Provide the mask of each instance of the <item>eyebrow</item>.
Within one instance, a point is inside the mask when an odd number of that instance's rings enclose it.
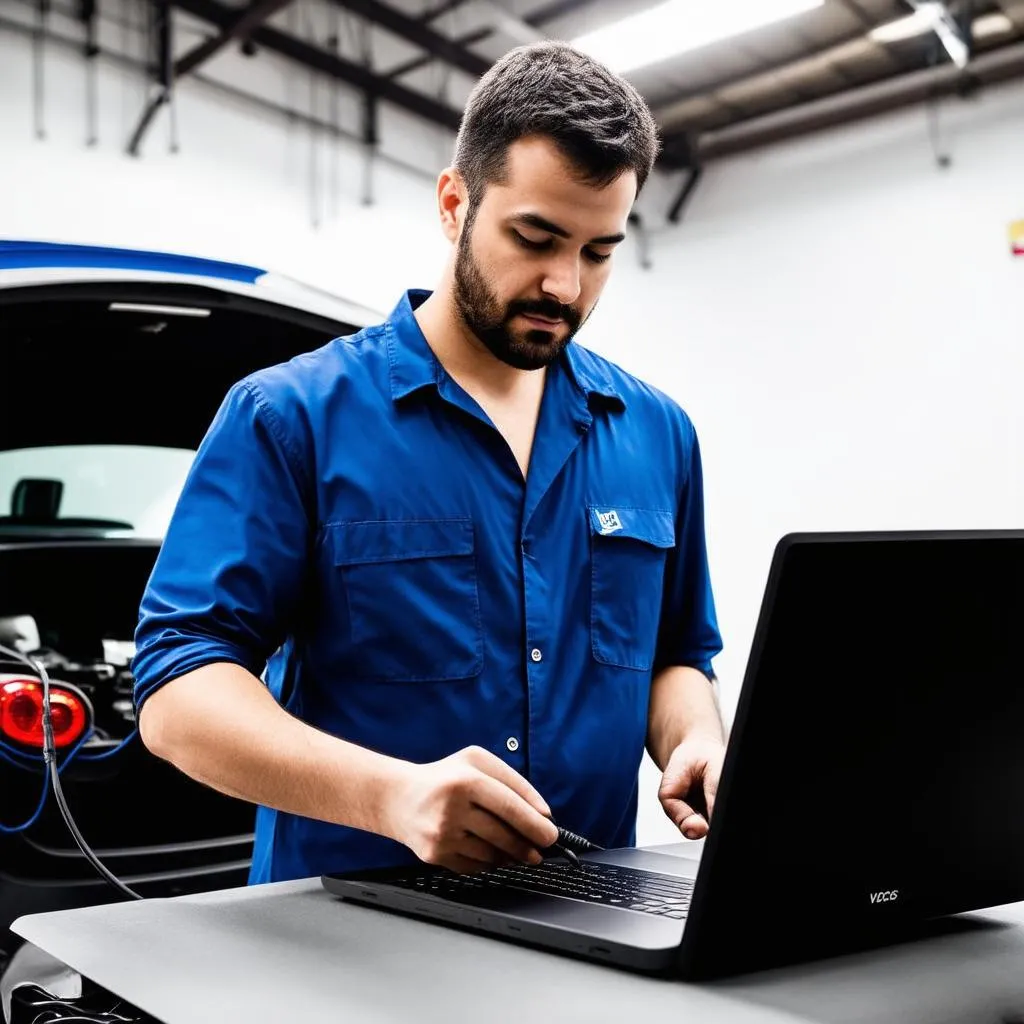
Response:
[[[515,222],[542,230],[562,238],[570,238],[570,233],[563,228],[536,214],[528,213],[522,213],[513,218]],[[615,245],[623,241],[626,236],[622,233],[591,239],[588,244],[607,245]]]

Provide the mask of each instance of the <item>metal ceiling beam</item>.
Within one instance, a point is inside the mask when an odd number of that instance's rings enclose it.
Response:
[[[528,23],[522,19],[507,12],[497,0],[476,0],[476,4],[479,9],[487,11],[492,21],[493,30],[504,34],[514,40],[517,45],[524,45],[533,43],[547,37],[540,29]]]
[[[430,54],[420,57],[413,58],[384,72],[387,78],[396,79],[405,75],[419,70],[432,64],[435,59],[434,55]],[[476,30],[459,37],[454,41],[462,46],[471,46],[490,37],[493,33],[492,29],[487,28]]]
[[[156,90],[144,110],[127,146],[127,154],[137,156],[143,139],[160,109],[173,101],[173,26],[170,0],[155,0],[153,5],[154,27],[153,37],[150,41],[155,51],[151,56],[151,72],[156,78]]]
[[[278,54],[377,97],[433,123],[456,132],[462,120],[460,111],[338,56],[287,34],[266,26],[259,26],[249,34],[249,38],[264,49]],[[177,7],[224,30],[228,29],[238,11],[216,0],[174,0]]]
[[[965,73],[948,63],[882,81],[716,131],[705,133],[698,142],[699,158],[702,162],[723,157],[823,129],[835,127],[929,101],[939,97],[959,94],[968,82],[971,87],[1024,78],[1024,42],[1018,42],[981,53],[974,59]]]
[[[333,0],[337,5],[380,26],[390,32],[422,48],[432,55],[475,77],[483,75],[490,68],[490,62],[466,49],[459,43],[429,27],[420,20],[409,16],[379,0]]]
[[[220,98],[243,104],[262,113],[269,113],[287,123],[306,125],[345,142],[364,144],[362,135],[293,107],[278,103],[259,95],[206,76],[199,71],[193,76],[199,87]],[[112,66],[130,73],[139,79],[150,70],[145,60],[97,44],[97,57]],[[375,159],[432,186],[436,185],[436,178],[421,161],[406,160],[386,152],[377,152]],[[72,55],[80,55],[83,46],[79,33],[69,37],[49,28],[46,38],[47,43]],[[24,21],[9,20],[0,15],[0,34],[8,32],[31,41],[35,31],[31,24]]]
[[[279,10],[289,4],[293,0],[254,0],[248,7],[244,8],[220,34],[199,44],[176,61],[174,67],[175,77],[181,77],[193,71],[215,55],[234,40],[246,37],[252,29],[261,24]]]
[[[471,0],[443,0],[439,4],[423,13],[419,18],[420,21],[426,24],[439,18],[453,10],[466,5]]]
[[[597,0],[553,0],[543,7],[516,20],[528,29],[540,30],[547,24],[559,18],[582,9],[593,4]],[[490,27],[478,29],[456,38],[455,42],[460,46],[467,47],[490,38],[498,31],[498,25]],[[432,55],[411,60],[396,67],[387,73],[388,78],[397,78],[427,66],[435,59]]]
[[[543,7],[538,9],[522,19],[535,27],[539,27],[572,13],[576,12],[594,4],[597,0],[552,0]]]
[[[100,50],[97,40],[97,0],[79,0],[77,7],[77,14],[83,26],[85,34],[85,43],[83,51],[87,62],[86,112],[87,116],[87,145],[94,146],[98,140],[98,102],[97,79],[97,60]]]
[[[844,39],[823,49],[791,61],[783,62],[744,78],[727,80],[708,86],[686,97],[656,108],[655,116],[662,128],[668,164],[681,166],[671,155],[673,141],[692,132],[728,130],[729,124],[720,129],[708,126],[715,121],[715,109],[720,106],[742,105],[753,97],[761,101],[774,98],[782,101],[766,104],[779,109],[766,113],[755,114],[750,120],[761,121],[777,112],[811,108],[816,102],[827,101],[829,97],[811,100],[799,105],[784,102],[783,92],[792,86],[793,80],[812,80],[825,71],[848,64],[854,65],[880,53],[893,54],[893,47],[878,41],[869,32]],[[854,89],[890,81],[900,81],[920,68],[920,63],[911,69],[902,60],[894,65],[902,70],[893,74],[879,75],[874,82],[861,84]]]
[[[690,119],[694,104],[709,100],[718,103],[728,103],[728,90],[741,86],[748,88],[755,84],[764,83],[766,89],[773,85],[778,86],[778,76],[806,67],[811,70],[821,65],[842,65],[844,61],[853,61],[863,56],[866,47],[881,53],[888,49],[881,44],[873,42],[859,28],[823,48],[812,51],[794,60],[790,58],[774,62],[743,78],[723,79],[705,86],[695,93],[659,106],[654,112],[656,119],[667,133],[674,133],[675,129],[692,130],[695,126]],[[725,94],[720,100],[718,93]]]
[[[860,5],[856,0],[839,0],[839,3],[857,19],[864,28],[872,28],[876,22]]]
[[[1024,0],[999,0],[997,6],[1011,21],[1017,30],[1024,33]]]
[[[668,221],[676,225],[679,221],[684,208],[689,201],[704,175],[704,165],[698,164],[688,170],[682,186],[668,213]]]

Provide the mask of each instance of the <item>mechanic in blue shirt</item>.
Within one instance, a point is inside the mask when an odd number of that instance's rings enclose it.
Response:
[[[422,861],[469,873],[496,863],[536,862],[563,826],[605,847],[634,845],[639,771],[645,745],[664,774],[659,796],[668,815],[690,839],[706,834],[724,753],[724,734],[713,691],[712,660],[720,648],[705,546],[701,461],[694,425],[674,401],[573,341],[605,285],[635,199],[650,173],[659,143],[650,111],[630,84],[562,43],[543,43],[510,51],[481,79],[467,105],[452,167],[439,175],[436,210],[453,252],[434,292],[407,292],[386,322],[251,376],[232,387],[198,451],[142,602],[134,664],[140,732],[148,748],[200,782],[259,805],[251,883]],[[636,334],[658,329],[637,309]]]

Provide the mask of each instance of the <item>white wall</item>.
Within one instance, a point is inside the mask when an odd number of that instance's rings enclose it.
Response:
[[[659,224],[678,183],[656,179],[640,203],[653,228],[651,270],[640,270],[636,245],[628,242],[586,338],[589,344],[670,392],[691,412],[700,433],[705,461],[709,540],[726,651],[718,663],[727,718],[733,713],[772,549],[781,535],[794,530],[1019,526],[1024,494],[1021,470],[1024,261],[1010,259],[1006,226],[1024,214],[1024,88],[1013,86],[943,108],[943,129],[954,159],[948,171],[934,167],[923,110],[912,111],[712,165],[679,226]],[[358,148],[338,144],[336,206],[322,202],[323,226],[312,229],[308,133],[186,81],[179,89],[180,153],[166,153],[167,122],[159,121],[138,161],[120,153],[143,99],[137,79],[113,70],[100,83],[105,112],[99,147],[85,149],[81,61],[53,50],[48,57],[47,141],[32,138],[29,47],[0,30],[0,237],[42,237],[168,248],[267,264],[386,310],[405,286],[431,286],[445,251],[434,218],[431,177],[447,157],[450,137],[392,113],[385,124],[385,149],[424,173],[382,164],[375,175],[376,206],[360,205],[361,159]],[[657,774],[646,764],[639,833],[642,844],[675,840],[655,798]],[[248,65],[229,53],[210,72],[225,80],[279,73],[294,101],[285,71],[264,55]],[[321,189],[332,166],[321,143]]]
[[[630,305],[650,310],[657,340],[631,326],[607,343],[639,373],[661,382],[691,411],[700,432],[705,460],[710,544],[726,649],[718,664],[731,714],[740,685],[773,546],[784,533],[801,530],[1021,527],[1024,516],[1024,406],[1019,399],[1024,372],[1024,259],[1011,257],[1008,225],[1024,217],[1024,88],[1017,84],[968,103],[944,104],[941,121],[953,163],[946,171],[936,168],[920,108],[713,165],[679,227],[655,239],[652,273],[631,278],[606,315],[627,325]]]

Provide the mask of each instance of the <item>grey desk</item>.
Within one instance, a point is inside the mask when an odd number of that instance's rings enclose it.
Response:
[[[972,916],[941,934],[911,944],[698,986],[643,977],[340,902],[323,892],[317,879],[162,900],[126,903],[23,917],[12,926],[15,932],[87,977],[168,1024],[302,1024],[305,1020],[383,1024],[425,1022],[489,1024],[600,1024],[625,1021],[704,1022],[708,1024],[841,1024],[876,1021],[897,1024],[998,1024],[1024,1016],[1024,904]]]

